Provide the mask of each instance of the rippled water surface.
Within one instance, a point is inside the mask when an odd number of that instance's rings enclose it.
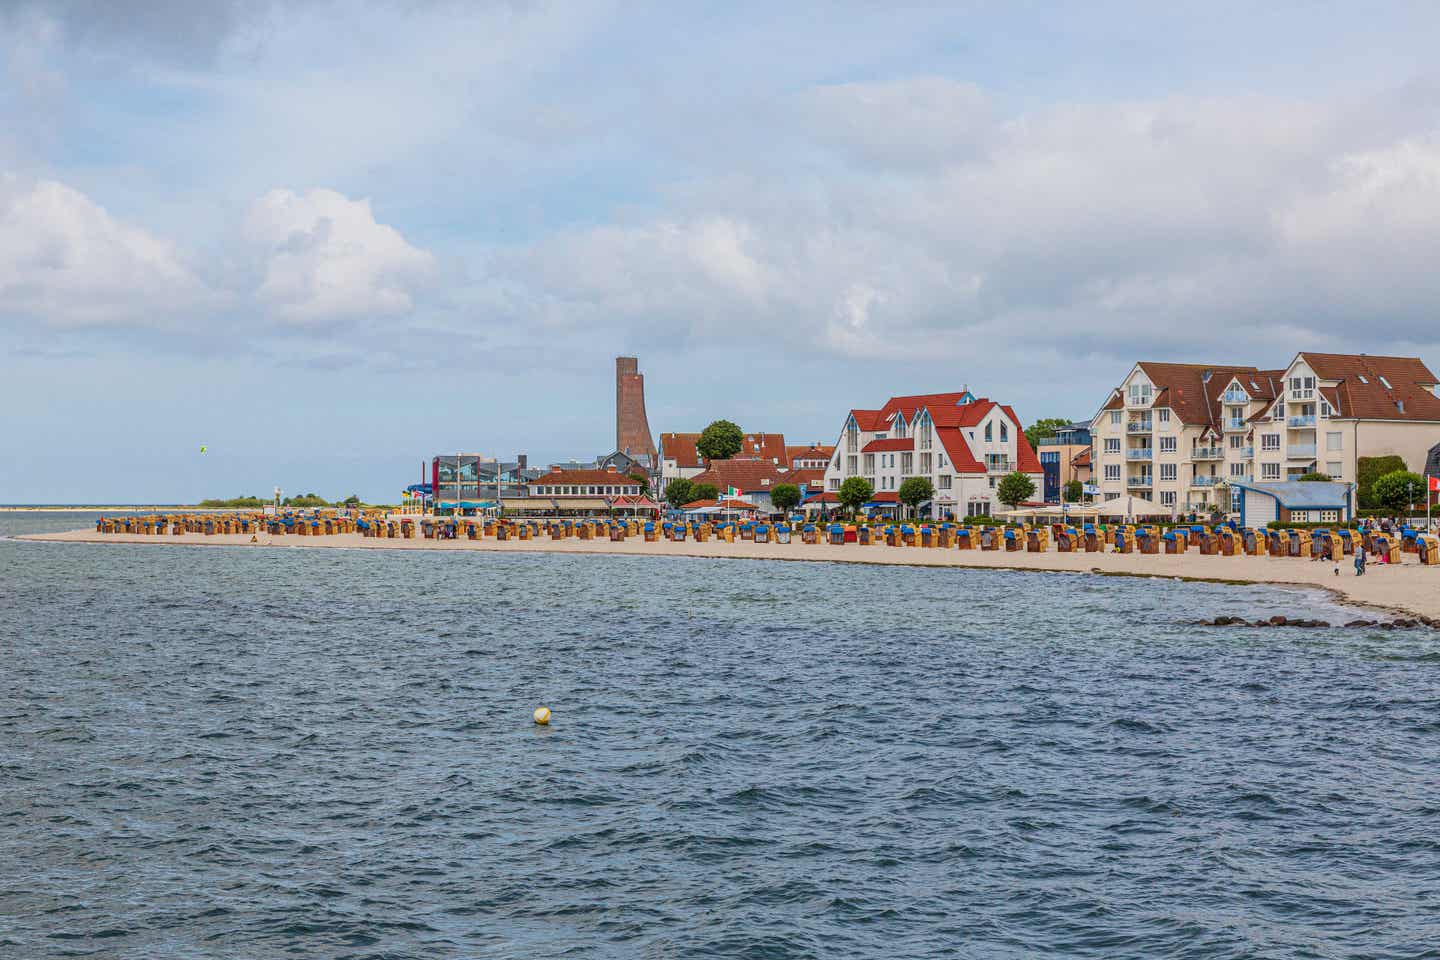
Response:
[[[655,558],[0,543],[0,958],[407,957],[1435,957],[1440,931],[1440,641],[1429,631],[1199,629],[1185,622],[1224,613],[1350,618],[1318,593],[1066,575]],[[0,515],[0,534],[83,526],[86,516]],[[529,721],[542,702],[555,710],[549,729]]]

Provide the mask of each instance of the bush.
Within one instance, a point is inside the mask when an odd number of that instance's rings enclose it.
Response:
[[[801,494],[797,485],[785,483],[780,483],[771,488],[770,498],[775,509],[781,512],[788,512],[800,503]]]
[[[1001,503],[1013,508],[1020,503],[1027,501],[1034,495],[1036,487],[1034,481],[1027,475],[1019,471],[1014,471],[1002,478],[998,483],[996,489],[997,496]]]
[[[1298,482],[1328,482],[1332,481],[1332,477],[1322,472],[1314,471],[1302,475],[1296,478]]]
[[[665,488],[664,495],[665,500],[673,507],[677,508],[701,498],[693,496],[694,486],[690,480],[682,477],[670,481]]]
[[[1377,457],[1360,457],[1357,464],[1357,505],[1362,508],[1378,508],[1385,506],[1373,496],[1373,485],[1382,476],[1388,473],[1406,470],[1404,459],[1395,455]]]
[[[1371,489],[1371,495],[1378,505],[1397,512],[1408,512],[1411,506],[1424,501],[1428,494],[1426,480],[1418,474],[1401,469],[1387,473],[1376,479]]]

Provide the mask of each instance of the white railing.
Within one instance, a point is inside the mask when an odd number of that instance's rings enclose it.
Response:
[[[1191,486],[1196,487],[1211,487],[1217,485],[1222,478],[1215,476],[1201,475],[1197,475],[1192,478]]]
[[[1317,447],[1315,444],[1305,444],[1295,445],[1293,444],[1286,447],[1287,458],[1294,459],[1302,458],[1309,459],[1316,457]]]
[[[1127,427],[1129,433],[1147,433],[1153,431],[1153,422],[1149,420],[1141,421],[1130,421]]]
[[[1315,415],[1308,415],[1292,416],[1288,418],[1288,426],[1294,428],[1314,427],[1316,420]]]
[[[1127,477],[1127,486],[1134,487],[1151,487],[1153,482],[1153,476],[1146,474],[1134,475]]]
[[[1224,455],[1224,450],[1220,447],[1197,447],[1192,450],[1192,459],[1201,460],[1214,460],[1223,459]]]
[[[1125,457],[1129,460],[1150,460],[1153,456],[1153,448],[1127,448]]]

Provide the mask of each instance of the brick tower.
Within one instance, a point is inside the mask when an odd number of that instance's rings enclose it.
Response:
[[[616,357],[616,449],[637,457],[642,454],[649,454],[651,469],[657,468],[656,451],[648,424],[644,396],[644,376],[638,372],[638,359],[634,357]]]

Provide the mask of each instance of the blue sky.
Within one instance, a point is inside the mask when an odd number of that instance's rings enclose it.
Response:
[[[697,429],[719,416],[804,441],[833,439],[846,410],[896,394],[965,387],[1014,405],[1023,418],[1089,416],[1136,358],[1284,364],[1298,348],[1417,354],[1436,365],[1440,338],[1440,78],[1431,64],[1440,11],[1434,4],[1208,3],[682,4],[154,0],[140,7],[89,0],[0,3],[0,502],[193,499],[273,488],[390,499],[431,453],[464,449],[550,460],[602,453],[612,440],[613,356],[640,356],[655,431]]]

